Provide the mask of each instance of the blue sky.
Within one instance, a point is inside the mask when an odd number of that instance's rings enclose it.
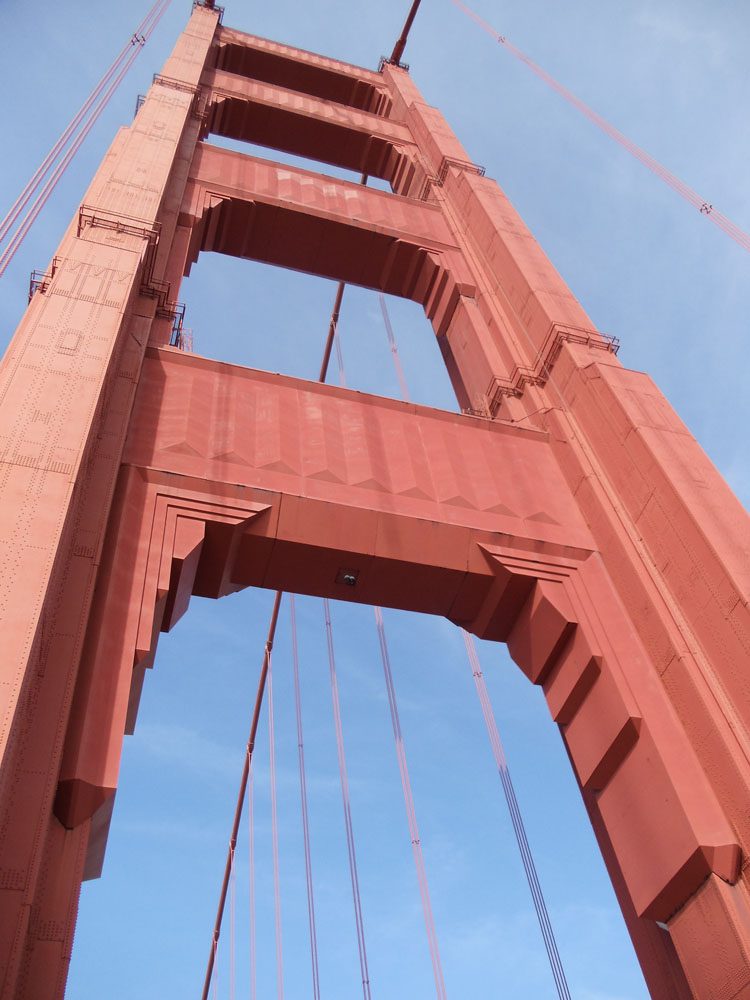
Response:
[[[620,337],[622,362],[652,375],[747,506],[750,489],[746,436],[750,407],[747,379],[748,256],[486,37],[446,0],[424,0],[405,56],[427,100],[441,108],[474,160],[501,184],[600,329]],[[128,739],[103,879],[84,886],[68,996],[74,1000],[186,997],[199,993],[271,596],[254,590],[217,603],[194,600],[187,617],[160,644],[155,671],[148,677],[136,737]],[[442,620],[387,611],[385,616],[449,997],[553,998],[553,987],[459,636]],[[531,57],[745,229],[750,231],[750,198],[747,188],[750,14],[744,4],[669,0],[629,3],[476,0],[476,9]],[[578,1000],[640,1000],[647,995],[557,735],[541,698],[497,647],[481,645],[482,660],[574,998]],[[334,604],[333,610],[373,997],[421,999],[434,996],[371,610]],[[0,60],[6,80],[5,143],[13,152],[0,160],[2,204],[9,204],[146,10],[148,3],[98,5],[0,3]],[[199,354],[314,378],[335,288],[331,282],[206,254],[181,289]],[[304,597],[298,604],[322,991],[329,1000],[357,997],[358,977],[320,604]],[[45,265],[117,126],[124,124],[188,18],[189,5],[175,1],[0,286],[0,334],[6,343],[24,307],[29,271]],[[405,15],[406,2],[235,3],[227,3],[227,24],[371,67],[391,48]],[[286,997],[310,997],[288,628],[285,605],[275,659]],[[348,383],[363,390],[398,395],[375,293],[347,289],[341,327]],[[413,399],[452,409],[455,404],[428,324],[417,305],[392,301],[392,317]],[[258,996],[274,996],[266,727],[262,728],[257,762]],[[247,971],[246,847],[242,842],[238,870],[238,985]],[[220,960],[220,996],[227,996],[226,948]]]

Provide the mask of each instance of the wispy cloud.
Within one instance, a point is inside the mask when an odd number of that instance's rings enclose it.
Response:
[[[165,840],[170,842],[187,840],[198,843],[214,843],[216,839],[216,830],[207,825],[203,822],[199,824],[188,824],[181,821],[126,819],[121,822],[118,817],[117,830],[118,835],[124,835],[141,839]]]
[[[242,760],[242,753],[237,747],[224,744],[191,728],[175,724],[146,723],[138,728],[138,740],[133,744],[137,751],[162,761],[183,766],[188,769],[205,774],[228,776],[236,776]]]
[[[650,3],[638,12],[635,18],[636,24],[641,28],[652,33],[671,46],[679,46],[689,48],[700,48],[714,62],[718,62],[726,52],[726,39],[719,31],[712,28],[704,19],[699,22],[692,22],[685,16],[685,11],[675,7],[671,12],[662,5],[658,7]]]

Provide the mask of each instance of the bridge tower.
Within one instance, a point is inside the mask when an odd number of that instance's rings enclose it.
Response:
[[[437,109],[427,105],[404,66],[385,62],[377,73],[232,30],[209,0],[201,0],[131,126],[120,130],[84,197],[13,339],[0,372],[0,611],[3,633],[0,804],[0,996],[5,1000],[50,1000],[63,994],[81,881],[99,875],[114,800],[123,734],[132,730],[145,671],[152,664],[158,636],[186,612],[191,594],[217,597],[252,585],[440,614],[482,637],[503,641],[530,681],[542,686],[565,745],[652,995],[660,1000],[750,998],[750,911],[746,859],[750,843],[749,539],[747,515],[651,379],[619,364],[614,343],[597,331],[498,187],[471,160]],[[405,296],[424,305],[464,412],[442,412],[205,359],[180,350],[177,298],[182,277],[208,251],[249,258]],[[211,146],[212,132],[387,179],[392,194]]]

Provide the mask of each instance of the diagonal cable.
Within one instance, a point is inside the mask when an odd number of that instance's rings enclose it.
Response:
[[[482,30],[528,67],[539,78],[585,116],[590,121],[632,155],[690,204],[745,250],[750,252],[750,236],[731,220],[648,153],[631,140],[538,65],[461,0],[452,0],[455,6],[478,25]]]
[[[171,0],[158,0],[143,23],[146,27],[141,34],[135,33],[123,51],[125,57],[118,56],[113,65],[94,90],[84,105],[85,110],[73,128],[69,127],[55,145],[0,225],[3,239],[37,190],[37,197],[11,236],[0,256],[0,276],[2,276],[51,195],[55,187],[101,114],[165,12]],[[42,186],[42,180],[71,137],[75,136],[66,151]],[[80,132],[74,133],[80,124]]]

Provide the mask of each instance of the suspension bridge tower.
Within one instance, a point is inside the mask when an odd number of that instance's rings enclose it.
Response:
[[[480,637],[504,642],[529,681],[541,685],[562,737],[653,998],[750,998],[750,907],[746,861],[750,847],[749,539],[746,513],[651,379],[620,365],[614,342],[597,331],[494,181],[472,162],[439,111],[426,103],[404,65],[388,60],[373,72],[223,26],[219,7],[201,0],[131,125],[118,133],[37,288],[0,369],[2,708],[0,739],[0,994],[3,1000],[51,1000],[63,994],[81,881],[99,875],[114,800],[123,735],[133,727],[145,671],[153,661],[157,640],[187,610],[191,594],[215,598],[253,585],[443,615]],[[441,412],[215,361],[180,350],[178,294],[182,279],[206,252],[228,254],[350,282],[420,302],[431,322],[463,413]],[[387,180],[392,194],[212,146],[211,133],[251,142]]]

